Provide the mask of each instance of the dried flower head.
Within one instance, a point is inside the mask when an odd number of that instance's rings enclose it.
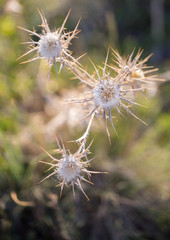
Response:
[[[88,80],[83,79],[77,75],[81,82],[85,83],[90,89],[90,92],[86,93],[86,97],[79,99],[73,99],[69,102],[84,103],[92,103],[93,106],[91,112],[84,118],[91,116],[91,118],[102,113],[105,121],[106,131],[110,140],[110,135],[108,130],[107,121],[108,117],[112,126],[116,132],[112,119],[112,110],[117,110],[118,113],[122,114],[120,108],[124,109],[130,114],[139,120],[146,124],[132,112],[129,108],[134,105],[141,105],[134,101],[132,93],[139,90],[138,88],[132,89],[129,88],[126,83],[126,79],[129,73],[129,70],[124,71],[123,73],[121,72],[115,77],[111,77],[111,69],[110,65],[107,65],[109,50],[108,51],[105,62],[103,68],[100,67],[102,71],[102,77],[99,73],[99,68],[98,70],[92,61],[95,71],[95,75],[91,75],[86,72],[87,77],[88,75]],[[86,138],[87,133],[86,131],[85,136]],[[85,72],[82,68],[81,70]],[[80,139],[83,140],[83,138]]]
[[[71,185],[73,190],[73,195],[75,196],[74,186],[77,185],[78,187],[83,193],[88,200],[90,199],[88,197],[82,188],[81,181],[89,182],[87,183],[93,184],[90,180],[91,173],[102,173],[100,172],[99,172],[87,170],[88,165],[89,166],[90,162],[92,159],[88,160],[86,156],[90,153],[89,150],[91,143],[85,150],[84,145],[84,143],[80,145],[80,146],[77,152],[73,154],[71,154],[69,150],[66,150],[64,145],[62,143],[62,149],[57,139],[59,148],[57,151],[60,155],[61,153],[61,158],[59,159],[55,158],[45,150],[43,149],[46,154],[52,159],[52,163],[41,161],[40,162],[51,166],[48,170],[53,170],[52,173],[51,173],[42,180],[39,182],[42,182],[48,178],[53,176],[57,177],[60,183],[56,186],[60,186],[61,188],[60,197],[62,193],[64,185]],[[84,174],[87,174],[89,180],[87,180],[84,176]],[[82,161],[84,157],[85,161]]]
[[[24,42],[23,44],[29,44],[31,49],[20,57],[17,59],[19,59],[30,53],[35,52],[36,52],[36,56],[22,63],[30,62],[34,61],[38,59],[45,59],[48,61],[49,65],[49,75],[50,77],[51,68],[54,64],[57,75],[58,73],[57,62],[61,63],[60,64],[60,71],[63,65],[66,65],[67,67],[71,67],[78,63],[77,60],[72,57],[71,52],[68,48],[72,39],[76,37],[76,36],[79,32],[78,27],[80,20],[78,22],[74,30],[73,31],[65,32],[65,28],[64,27],[69,16],[71,10],[70,10],[67,15],[61,27],[62,28],[60,28],[53,32],[50,30],[46,19],[44,15],[39,11],[40,16],[42,21],[41,28],[42,26],[42,34],[39,34],[34,31],[31,31],[24,28],[20,27],[19,28],[28,32],[32,35],[33,35],[39,38],[38,42],[32,40],[28,42]]]
[[[116,51],[112,49],[112,52],[116,60],[114,58],[113,61],[118,65],[116,66],[111,66],[111,67],[115,72],[119,74],[120,73],[128,72],[127,77],[126,75],[125,81],[127,84],[133,88],[137,88],[140,91],[145,90],[143,89],[149,88],[147,87],[151,85],[148,83],[154,83],[155,81],[159,81],[162,79],[158,79],[156,75],[149,75],[154,72],[158,71],[158,69],[153,67],[154,66],[146,66],[145,64],[153,54],[151,54],[142,60],[140,60],[143,50],[139,49],[135,57],[133,57],[134,55],[134,49],[132,52],[129,57],[121,57],[120,54]]]

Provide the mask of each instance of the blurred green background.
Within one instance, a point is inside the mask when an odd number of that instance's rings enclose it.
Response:
[[[0,107],[1,111],[0,118],[0,240],[38,240],[43,239],[78,240],[170,240],[170,92],[170,33],[169,29],[170,21],[170,0],[92,0],[54,0],[22,0],[0,0]],[[71,189],[65,188],[61,200],[59,196],[59,189],[55,188],[56,182],[50,179],[41,184],[37,184],[45,175],[46,166],[39,165],[39,161],[48,159],[39,147],[42,146],[50,152],[56,147],[54,135],[61,136],[68,147],[75,151],[78,146],[66,142],[80,137],[87,125],[87,121],[79,121],[84,115],[83,106],[62,104],[65,99],[80,95],[82,87],[67,70],[63,69],[58,79],[53,68],[51,79],[48,83],[48,66],[45,61],[22,64],[15,60],[26,51],[26,46],[19,43],[28,40],[28,34],[18,29],[17,25],[32,30],[33,26],[39,31],[40,17],[36,8],[44,11],[51,30],[60,27],[69,9],[73,9],[66,26],[69,30],[73,29],[80,17],[82,18],[79,28],[82,30],[78,39],[74,39],[71,47],[74,56],[79,56],[85,52],[97,65],[104,61],[107,49],[109,44],[123,54],[129,54],[135,47],[145,49],[143,57],[145,57],[154,51],[154,56],[150,59],[149,64],[159,68],[160,77],[167,81],[155,87],[155,92],[148,92],[148,96],[139,96],[138,101],[147,106],[147,108],[135,107],[134,113],[148,123],[148,128],[126,113],[124,118],[117,115],[114,121],[119,137],[114,132],[109,125],[112,138],[112,144],[109,143],[102,120],[95,120],[89,140],[95,139],[91,148],[92,156],[97,156],[91,165],[91,169],[110,172],[106,175],[96,175],[92,177],[93,186],[86,184],[82,185],[90,199],[88,203],[80,191],[76,191],[76,199],[73,198]],[[88,59],[84,57],[80,62],[93,71]],[[23,58],[27,60],[31,56]]]

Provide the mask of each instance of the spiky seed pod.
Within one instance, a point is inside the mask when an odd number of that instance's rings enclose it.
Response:
[[[76,185],[83,193],[87,199],[88,201],[89,199],[82,187],[81,182],[82,181],[89,182],[87,183],[93,184],[90,180],[91,173],[92,174],[103,173],[101,172],[91,171],[86,168],[90,165],[90,161],[93,159],[89,160],[87,159],[87,155],[90,153],[89,150],[91,144],[86,148],[85,149],[82,143],[76,153],[72,154],[71,154],[69,150],[66,150],[64,144],[61,149],[61,147],[58,141],[59,148],[57,151],[60,155],[61,153],[61,158],[59,159],[55,158],[45,150],[43,149],[44,152],[52,159],[52,163],[41,161],[40,162],[48,165],[51,167],[47,170],[51,170],[53,171],[42,180],[39,182],[42,182],[48,178],[54,176],[58,178],[59,183],[60,184],[56,185],[61,187],[60,197],[62,193],[64,185],[69,185],[69,183],[72,187],[74,197],[75,195],[74,186]],[[88,180],[84,177],[85,173],[87,175],[89,180]],[[82,161],[84,157],[85,161]]]
[[[118,74],[121,73],[128,72],[128,73],[125,79],[126,84],[127,84],[132,87],[130,88],[135,88],[141,91],[145,89],[150,87],[150,83],[154,83],[157,81],[162,81],[162,79],[157,78],[157,75],[153,75],[152,73],[158,71],[158,69],[153,67],[154,66],[146,66],[146,63],[153,54],[151,54],[145,58],[140,60],[143,50],[139,49],[135,57],[134,54],[134,49],[132,52],[129,57],[121,57],[119,53],[116,51],[112,49],[112,52],[115,59],[112,60],[118,65],[109,66]]]
[[[102,113],[105,121],[106,130],[110,141],[110,134],[108,130],[107,121],[108,117],[112,125],[117,135],[117,133],[112,120],[112,110],[117,110],[121,115],[121,108],[125,109],[127,112],[145,124],[147,124],[135,115],[129,108],[135,105],[141,105],[133,100],[133,93],[139,89],[132,89],[128,88],[126,83],[126,79],[129,74],[129,70],[128,69],[122,73],[119,73],[116,77],[112,77],[110,71],[111,69],[109,65],[107,65],[109,50],[108,51],[105,62],[103,68],[99,67],[102,71],[102,77],[99,73],[99,69],[92,63],[95,69],[95,75],[91,75],[86,72],[82,69],[81,70],[85,73],[88,78],[88,80],[83,79],[79,76],[77,76],[81,82],[87,84],[91,90],[85,96],[85,98],[68,100],[68,102],[84,103],[89,102],[87,103],[92,103],[92,109],[88,115],[84,118],[91,116],[91,119],[93,119],[95,115],[99,115],[99,113]],[[86,129],[84,136],[85,138],[88,134]],[[82,136],[79,140],[83,140]],[[91,122],[90,125],[91,127]]]
[[[50,78],[51,68],[54,64],[57,75],[58,73],[57,62],[61,63],[60,64],[60,71],[64,64],[65,65],[70,68],[71,68],[77,64],[78,64],[77,60],[72,57],[71,52],[68,48],[72,39],[76,37],[76,36],[79,32],[78,27],[80,20],[78,22],[74,30],[73,31],[65,32],[65,28],[64,27],[70,13],[70,10],[68,13],[61,27],[56,30],[57,31],[51,32],[46,19],[44,15],[39,11],[40,16],[42,21],[41,28],[42,26],[42,34],[39,34],[34,31],[31,31],[24,28],[20,27],[19,28],[28,32],[32,35],[33,35],[39,38],[38,42],[33,41],[32,38],[30,42],[25,42],[22,44],[29,44],[31,49],[20,57],[17,59],[19,59],[25,56],[30,53],[35,52],[36,52],[36,55],[32,58],[27,61],[21,62],[23,63],[30,62],[34,61],[38,59],[45,59],[48,61],[49,65],[49,76]]]

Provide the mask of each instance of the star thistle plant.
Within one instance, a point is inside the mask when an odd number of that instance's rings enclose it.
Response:
[[[122,72],[118,73],[116,77],[111,76],[111,72],[112,68],[111,66],[107,64],[109,52],[109,48],[108,51],[103,68],[97,69],[93,62],[92,63],[94,67],[95,71],[95,75],[91,75],[86,72],[88,80],[82,81],[82,78],[78,76],[80,81],[81,81],[89,87],[90,91],[84,94],[86,96],[85,98],[68,100],[68,102],[83,103],[87,103],[87,102],[92,104],[92,109],[89,113],[85,118],[89,117],[90,115],[92,120],[95,115],[102,113],[105,123],[106,131],[108,135],[110,142],[110,135],[107,124],[107,119],[108,117],[113,128],[117,134],[115,127],[112,120],[112,110],[116,110],[118,113],[122,114],[121,109],[125,109],[131,115],[145,124],[147,124],[134,114],[129,108],[134,105],[138,105],[143,106],[133,100],[133,95],[128,93],[133,93],[142,89],[140,88],[135,88],[131,89],[127,84],[126,79],[131,77],[129,75],[131,74],[127,68]],[[100,69],[102,70],[102,75],[98,74]],[[83,140],[82,136],[79,140]],[[85,136],[88,134],[86,131]],[[81,69],[83,72],[85,70]]]
[[[51,69],[54,64],[55,68],[55,69],[58,76],[58,72],[57,63],[60,63],[60,71],[64,65],[71,68],[77,63],[78,63],[77,60],[72,57],[71,52],[68,48],[70,44],[72,39],[76,37],[76,36],[79,32],[78,27],[80,20],[78,22],[74,30],[72,31],[66,32],[64,27],[65,27],[66,22],[70,14],[71,10],[68,13],[61,27],[56,30],[57,31],[51,32],[46,19],[44,15],[38,9],[42,22],[41,26],[42,28],[42,33],[40,34],[35,31],[31,31],[24,28],[20,27],[19,28],[30,33],[32,35],[39,38],[39,41],[37,42],[31,39],[30,40],[29,42],[25,42],[22,44],[29,44],[30,50],[18,58],[19,59],[31,53],[36,52],[36,55],[32,58],[26,61],[22,62],[23,63],[31,62],[37,60],[41,59],[45,59],[48,61],[49,67],[49,76],[50,78]]]
[[[88,200],[90,200],[89,199],[82,186],[81,181],[84,181],[88,183],[93,184],[90,180],[91,174],[96,174],[101,173],[103,172],[91,171],[86,168],[90,165],[90,163],[93,159],[88,160],[86,155],[90,154],[89,150],[91,143],[85,150],[84,145],[84,143],[81,144],[77,151],[73,154],[68,150],[67,151],[63,143],[61,148],[59,141],[57,140],[58,145],[59,149],[55,150],[55,151],[61,155],[60,159],[55,158],[45,150],[43,149],[44,152],[52,159],[52,163],[41,161],[40,162],[50,166],[49,170],[47,171],[52,170],[52,172],[39,182],[42,182],[48,178],[54,176],[58,178],[59,183],[60,184],[56,185],[61,187],[60,195],[61,197],[64,185],[69,186],[67,185],[71,185],[73,192],[74,197],[75,195],[74,186],[76,185],[82,192]],[[84,175],[87,175],[88,179],[86,179]],[[83,162],[83,158],[85,159]]]
[[[36,52],[36,56],[22,63],[31,62],[40,59],[46,59],[49,64],[49,78],[50,76],[51,68],[54,64],[57,75],[58,73],[57,63],[60,63],[60,71],[62,66],[66,66],[69,71],[71,71],[76,78],[90,90],[84,93],[83,97],[67,100],[66,101],[70,103],[80,103],[87,104],[89,108],[89,113],[83,118],[89,118],[86,130],[76,141],[79,145],[78,149],[75,153],[71,153],[70,150],[67,150],[62,142],[62,149],[57,139],[58,146],[57,153],[61,155],[59,159],[54,157],[45,150],[46,154],[51,158],[52,162],[40,161],[43,163],[50,166],[48,170],[52,172],[45,177],[41,182],[51,177],[57,177],[61,191],[60,195],[61,197],[64,186],[70,185],[73,190],[73,195],[75,195],[74,189],[75,185],[80,189],[87,199],[89,199],[82,187],[82,181],[93,184],[90,180],[91,174],[100,173],[103,172],[91,171],[87,169],[89,166],[92,159],[88,160],[87,156],[90,152],[90,145],[86,147],[87,140],[90,132],[94,117],[102,115],[105,122],[106,131],[110,142],[110,134],[108,129],[107,120],[109,119],[114,130],[117,134],[112,118],[116,118],[116,113],[122,114],[123,110],[145,124],[147,124],[134,114],[131,109],[135,105],[143,106],[136,102],[136,93],[143,92],[150,87],[150,82],[151,84],[162,80],[152,73],[158,70],[151,66],[147,66],[146,63],[148,61],[152,54],[143,59],[140,58],[144,50],[139,50],[135,56],[134,53],[134,49],[128,57],[123,57],[116,51],[112,49],[113,58],[114,64],[108,64],[109,50],[108,50],[104,64],[104,66],[97,68],[94,63],[90,60],[94,68],[94,74],[89,74],[82,66],[79,62],[80,56],[77,60],[73,58],[69,49],[68,48],[72,39],[79,33],[78,26],[80,21],[79,20],[74,30],[66,32],[64,27],[71,11],[69,11],[61,27],[53,32],[49,29],[47,21],[44,15],[39,11],[42,22],[41,26],[43,30],[41,34],[19,27],[22,29],[39,38],[38,42],[31,39],[30,41],[24,43],[30,45],[31,49],[20,57],[21,58],[30,53]],[[87,174],[88,179],[84,178]]]
[[[114,57],[113,61],[117,64],[110,67],[117,73],[117,74],[127,72],[128,70],[128,74],[125,79],[125,83],[133,88],[141,88],[141,91],[148,87],[149,82],[150,84],[155,83],[155,81],[161,81],[161,79],[157,79],[157,75],[149,75],[154,72],[158,71],[158,68],[154,68],[153,66],[148,66],[144,64],[150,59],[150,57],[154,54],[151,54],[145,58],[141,60],[140,59],[143,52],[143,50],[139,49],[135,57],[133,57],[134,53],[134,49],[132,52],[129,57],[121,57],[119,53],[113,49],[112,48],[112,53]]]

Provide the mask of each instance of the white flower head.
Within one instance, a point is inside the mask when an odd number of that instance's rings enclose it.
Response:
[[[43,35],[39,41],[39,48],[38,50],[41,56],[45,57],[47,59],[53,58],[57,56],[58,58],[60,55],[61,50],[62,52],[62,44],[60,40],[59,36],[60,35],[56,32],[52,33],[48,33],[45,35]]]
[[[104,109],[108,109],[115,108],[118,104],[119,106],[120,96],[121,96],[120,89],[120,85],[116,84],[113,84],[113,81],[109,80],[105,79],[107,80],[101,80],[92,91],[95,104],[95,105],[100,107]]]
[[[125,109],[127,112],[139,120],[146,124],[132,112],[129,108],[135,105],[141,105],[133,101],[133,93],[139,89],[132,89],[127,86],[126,81],[126,77],[130,74],[128,69],[122,73],[118,73],[116,77],[112,77],[111,74],[112,67],[107,64],[109,52],[109,48],[108,51],[103,68],[99,67],[102,69],[102,77],[99,73],[99,68],[98,70],[92,61],[95,71],[95,75],[91,75],[87,73],[87,72],[80,68],[86,75],[86,78],[83,78],[78,75],[77,76],[81,82],[86,84],[90,88],[90,92],[86,95],[87,97],[79,99],[72,99],[71,102],[84,103],[89,102],[87,103],[92,103],[93,106],[91,112],[84,118],[91,116],[92,120],[95,115],[102,113],[105,121],[106,130],[110,141],[110,134],[108,130],[107,121],[108,117],[113,128],[117,135],[117,133],[112,120],[112,112],[115,110],[122,115],[121,108]],[[87,130],[85,134],[81,139],[86,138]],[[90,120],[90,126],[92,121]]]
[[[28,32],[32,35],[33,35],[39,38],[38,42],[32,40],[28,42],[24,42],[24,44],[29,44],[31,49],[20,57],[17,59],[19,59],[30,53],[35,52],[36,52],[36,56],[32,58],[27,61],[21,62],[23,63],[30,62],[34,61],[38,59],[45,59],[48,61],[49,65],[49,75],[50,77],[51,69],[52,65],[54,64],[57,75],[58,75],[57,61],[58,62],[60,63],[60,71],[63,65],[70,67],[74,66],[79,63],[78,62],[77,60],[72,57],[71,52],[68,48],[72,39],[76,37],[76,36],[79,32],[78,27],[80,20],[78,22],[74,30],[73,31],[65,32],[65,28],[64,27],[69,16],[71,10],[70,10],[67,15],[61,27],[55,31],[51,32],[46,19],[44,15],[39,11],[39,12],[42,22],[41,26],[43,30],[42,29],[42,34],[39,34],[34,31],[31,31],[24,28],[19,27],[19,28]]]
[[[94,184],[90,181],[91,173],[94,174],[101,173],[103,172],[99,172],[87,170],[87,168],[90,164],[91,158],[89,161],[86,156],[90,153],[89,150],[91,144],[85,149],[83,145],[84,143],[80,146],[76,153],[72,154],[71,154],[69,150],[66,150],[64,144],[61,149],[61,147],[58,141],[59,140],[57,140],[59,148],[57,151],[60,155],[61,153],[61,158],[59,159],[55,158],[45,150],[43,149],[44,152],[52,159],[52,163],[41,161],[40,162],[51,166],[48,170],[52,170],[52,173],[51,173],[42,180],[39,182],[42,182],[48,178],[54,176],[58,177],[57,178],[60,183],[56,186],[60,186],[61,188],[60,197],[62,193],[64,185],[71,185],[73,190],[73,195],[75,196],[74,186],[76,185],[83,193],[88,200],[90,199],[88,197],[82,188],[81,181],[89,182],[87,183]],[[88,180],[84,177],[85,173],[87,175],[89,180]],[[82,160],[85,159],[84,161]]]
[[[83,168],[83,163],[77,156],[73,154],[68,154],[70,155],[66,155],[61,158],[59,164],[58,162],[57,175],[59,179],[59,180],[63,181],[64,179],[65,183],[69,183],[76,180],[76,179],[80,177],[80,174]]]

